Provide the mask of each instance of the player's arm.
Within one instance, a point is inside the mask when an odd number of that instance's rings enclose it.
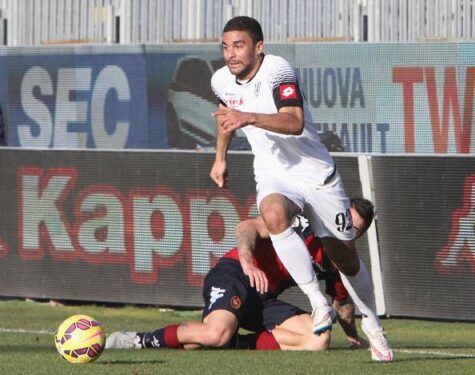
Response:
[[[273,100],[278,113],[270,114],[243,112],[228,108],[220,108],[220,112],[223,116],[222,128],[224,132],[232,132],[239,128],[250,125],[274,132],[287,135],[299,135],[303,132],[305,119],[303,110],[304,102],[300,89],[298,79],[293,68],[283,59],[279,59],[274,60],[274,64],[268,78],[268,82],[271,87]]]
[[[256,244],[258,238],[269,238],[269,233],[261,217],[241,221],[237,226],[236,231],[237,247],[241,265],[245,274],[249,277],[251,286],[256,288],[258,292],[264,293],[268,291],[268,279],[264,272],[257,267],[254,263],[253,254]]]
[[[220,125],[221,129],[224,134],[232,133],[237,129],[248,125],[252,125],[266,130],[282,134],[291,135],[299,135],[302,133],[304,126],[304,116],[302,107],[298,106],[289,106],[281,107],[276,114],[267,114],[243,112],[233,109],[227,108],[223,106],[215,113],[222,116],[222,122]]]
[[[227,178],[227,153],[230,142],[234,134],[235,131],[225,132],[222,124],[224,119],[220,112],[227,108],[223,105],[219,103],[218,111],[212,114],[216,121],[217,137],[216,152],[215,157],[215,161],[212,167],[210,174],[211,179],[220,187],[225,187]]]
[[[355,306],[351,300],[352,299],[347,299],[347,300],[340,302],[334,299],[332,305],[337,313],[337,318],[342,328],[346,335],[348,340],[353,348],[368,348],[368,343],[364,339],[359,337],[356,327],[355,320]]]

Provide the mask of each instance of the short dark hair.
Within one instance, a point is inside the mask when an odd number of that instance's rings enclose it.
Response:
[[[238,16],[229,20],[226,24],[223,30],[223,33],[231,31],[247,31],[255,44],[264,39],[262,30],[261,26],[258,21],[253,18],[245,16]]]
[[[365,227],[361,229],[363,233],[368,229],[372,222],[374,218],[375,214],[375,208],[373,204],[370,200],[364,198],[358,197],[354,197],[350,199],[350,204],[354,207],[358,214],[362,217],[365,222]]]

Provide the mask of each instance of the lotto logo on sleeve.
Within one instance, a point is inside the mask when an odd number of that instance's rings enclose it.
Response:
[[[296,86],[295,84],[284,84],[279,87],[280,91],[280,99],[282,100],[293,99],[297,99]]]

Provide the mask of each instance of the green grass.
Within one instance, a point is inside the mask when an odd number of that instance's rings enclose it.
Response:
[[[173,350],[105,351],[95,363],[84,365],[72,365],[61,359],[54,348],[53,333],[19,333],[5,332],[6,328],[53,332],[62,321],[69,316],[78,313],[91,315],[100,321],[106,333],[117,330],[151,330],[165,324],[200,318],[199,312],[163,312],[156,308],[133,307],[71,306],[53,307],[48,304],[19,301],[1,301],[0,306],[0,374],[228,374],[360,374],[413,373],[436,374],[466,374],[475,373],[475,323],[455,323],[394,319],[387,319],[384,324],[394,348],[396,360],[389,364],[371,363],[369,351],[354,351],[346,349],[346,341],[339,327],[334,327],[333,350],[321,353],[303,352],[271,352],[206,350],[191,352]],[[464,359],[463,354],[472,356]],[[407,353],[401,350],[412,351]]]

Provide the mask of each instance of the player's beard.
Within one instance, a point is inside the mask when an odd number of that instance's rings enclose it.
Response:
[[[230,66],[230,61],[227,61],[226,63],[231,73],[237,77],[239,79],[245,79],[249,74],[256,66],[260,64],[260,57],[261,55],[257,56],[252,62],[250,62],[247,64],[243,64],[242,61],[239,61],[243,67],[240,71],[233,71],[233,70]]]
[[[235,66],[231,66],[231,61],[227,61],[226,63],[231,73],[237,77],[240,78],[243,76],[243,73],[246,74],[249,72],[249,67],[244,65],[241,61],[239,61],[240,65]]]
[[[246,66],[235,76],[239,79],[245,79],[252,70],[254,66],[248,66],[250,65]]]

